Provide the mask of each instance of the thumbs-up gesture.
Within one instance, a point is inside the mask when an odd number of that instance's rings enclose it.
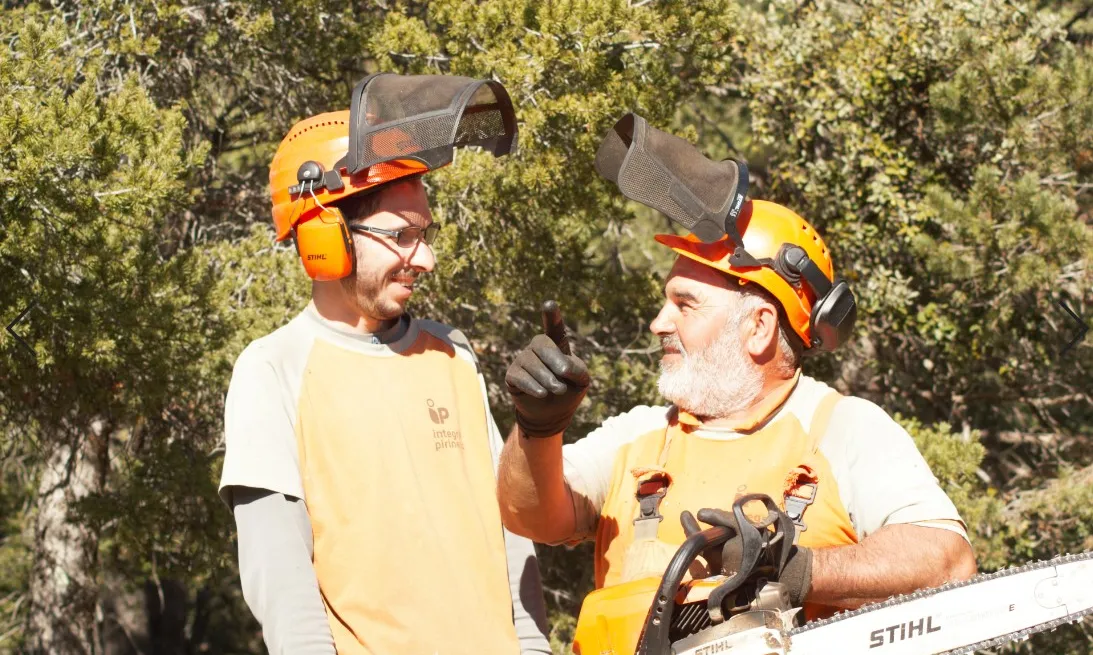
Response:
[[[547,301],[543,306],[543,320],[544,334],[536,335],[527,346],[517,354],[506,374],[506,384],[515,404],[517,422],[524,435],[530,437],[547,437],[564,432],[585,394],[590,381],[587,367],[581,359],[571,354],[560,309],[555,301]]]

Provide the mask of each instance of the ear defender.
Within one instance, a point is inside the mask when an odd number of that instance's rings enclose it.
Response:
[[[344,278],[353,271],[354,262],[352,240],[341,211],[336,208],[329,208],[319,204],[320,211],[313,217],[297,224],[293,229],[297,249],[307,274],[315,281],[331,281]],[[324,173],[322,166],[314,161],[307,161],[300,166],[297,176],[301,193],[314,193],[314,189],[322,184]]]
[[[294,229],[298,251],[307,274],[315,281],[331,281],[341,279],[349,275],[353,271],[352,240],[340,211],[336,209],[327,209],[322,213],[308,221],[298,224]]]
[[[811,331],[813,346],[822,351],[833,351],[850,338],[856,318],[856,300],[846,281],[839,279],[828,293],[818,300],[811,313]]]
[[[800,246],[784,243],[772,264],[773,268],[793,286],[802,280],[814,293],[816,300],[811,309],[810,318],[811,352],[829,352],[836,349],[850,338],[856,318],[856,300],[846,281],[838,278],[833,284]]]

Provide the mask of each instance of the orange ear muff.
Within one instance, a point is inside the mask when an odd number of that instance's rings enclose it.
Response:
[[[341,279],[349,275],[353,269],[353,252],[351,236],[339,210],[330,208],[311,219],[297,224],[295,229],[297,248],[306,271],[311,278],[317,281],[331,281]]]

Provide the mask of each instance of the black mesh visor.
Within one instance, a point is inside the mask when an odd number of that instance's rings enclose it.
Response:
[[[748,178],[746,165],[732,160],[714,162],[707,158],[687,141],[654,128],[637,114],[629,113],[621,118],[605,136],[597,152],[595,163],[596,170],[605,178],[617,184],[623,195],[663,213],[707,243],[714,242],[729,234],[737,245],[742,246],[742,241],[736,227],[736,221],[747,194]]]
[[[505,88],[499,82],[444,75],[403,75],[380,73],[365,78],[354,87],[350,110],[351,129],[349,150],[345,164],[351,175],[379,163],[400,159],[418,160],[433,169],[451,163],[455,147],[478,146],[500,157],[516,148],[517,130],[513,106]]]

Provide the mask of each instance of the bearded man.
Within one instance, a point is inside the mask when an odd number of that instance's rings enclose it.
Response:
[[[505,379],[516,407],[517,423],[501,454],[498,491],[504,525],[515,533],[552,546],[594,540],[596,589],[662,573],[671,555],[687,536],[678,518],[685,509],[727,508],[742,494],[765,493],[785,508],[798,526],[799,542],[781,576],[794,606],[803,606],[809,619],[975,575],[976,565],[965,525],[906,431],[879,406],[865,399],[842,394],[801,372],[802,351],[819,343],[816,315],[835,281],[829,250],[811,225],[788,208],[758,199],[745,202],[735,223],[742,239],[702,240],[695,236],[659,235],[656,240],[679,254],[664,286],[665,302],[650,327],[663,346],[659,389],[669,405],[641,406],[609,419],[585,437],[563,446],[563,436],[590,382],[586,366],[579,358],[562,352],[552,339],[540,334],[514,360]],[[810,278],[807,285],[786,282],[794,271]]]

